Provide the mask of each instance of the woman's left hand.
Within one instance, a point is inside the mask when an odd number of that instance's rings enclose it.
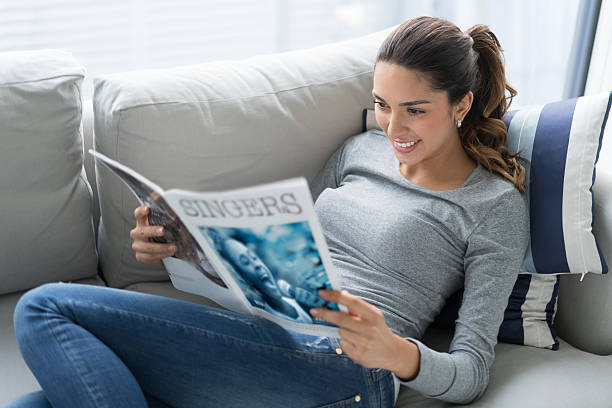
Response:
[[[320,290],[319,294],[325,300],[346,306],[349,313],[323,308],[310,309],[312,315],[316,317],[339,326],[339,334],[341,338],[340,347],[354,362],[368,368],[380,368],[392,370],[397,363],[400,346],[399,342],[406,341],[393,333],[386,324],[382,313],[379,309],[365,301],[345,291],[329,290]]]

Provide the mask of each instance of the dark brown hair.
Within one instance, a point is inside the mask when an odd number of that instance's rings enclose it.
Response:
[[[503,54],[503,50],[497,38],[486,25],[475,25],[464,33],[455,25],[447,20],[430,17],[419,17],[405,22],[396,28],[384,41],[379,49],[376,62],[387,62],[424,73],[430,85],[433,89],[446,91],[451,105],[455,105],[471,90],[474,95],[473,103],[458,130],[463,147],[468,156],[488,169],[490,173],[495,172],[512,182],[520,192],[525,192],[525,169],[519,161],[529,162],[518,154],[511,154],[506,146],[507,128],[502,119],[517,91],[506,82]]]

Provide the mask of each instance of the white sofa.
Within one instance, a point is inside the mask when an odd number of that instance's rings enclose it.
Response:
[[[372,69],[376,51],[389,29],[361,38],[300,51],[258,57],[243,61],[226,61],[172,69],[121,73],[95,78],[95,97],[81,105],[79,86],[85,72],[70,54],[58,51],[0,54],[0,158],[0,220],[10,233],[1,237],[0,265],[0,403],[40,388],[19,355],[12,327],[12,312],[22,292],[45,282],[61,280],[113,286],[210,304],[208,300],[174,290],[162,269],[151,268],[135,261],[128,232],[134,225],[132,212],[138,202],[106,169],[94,169],[90,155],[81,154],[91,146],[145,174],[161,186],[198,190],[229,188],[301,175],[311,178],[343,140],[362,131],[362,109],[371,107]],[[605,314],[612,299],[612,279],[588,273],[581,283],[578,276],[562,276],[555,327],[561,338],[558,352],[504,343],[496,345],[496,359],[491,369],[489,387],[484,396],[469,407],[612,407],[612,389],[607,380],[612,373],[612,318]],[[606,165],[612,154],[604,144],[595,187],[596,233],[605,257],[612,261],[612,168]],[[450,405],[402,387],[397,407],[441,407]],[[447,351],[453,332],[430,327],[423,340],[436,350]],[[56,174],[65,175],[69,182],[55,186]],[[48,142],[50,132],[62,133],[56,141]],[[62,258],[57,255],[60,249],[72,247]],[[74,224],[68,225],[63,218],[67,212]],[[82,112],[82,130],[78,130]]]

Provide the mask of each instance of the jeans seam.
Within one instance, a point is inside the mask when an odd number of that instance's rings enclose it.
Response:
[[[373,377],[370,370],[369,369],[365,369],[366,375],[366,380],[369,398],[369,407],[373,408],[377,407],[376,402],[375,388],[374,386]]]
[[[209,330],[188,324],[178,323],[174,321],[153,316],[126,310],[119,308],[106,306],[97,304],[98,307],[114,313],[122,313],[142,318],[149,319],[185,329],[185,328],[204,333],[210,336],[220,336],[247,343],[257,347],[264,347],[293,353],[297,351],[301,353],[305,353],[313,355],[317,355],[337,358],[343,356],[333,353],[322,353],[295,349],[290,347],[282,347],[270,344],[263,344],[240,337],[233,336],[228,334],[218,332],[213,330]],[[208,312],[221,317],[226,318],[225,314],[219,313],[215,313],[213,310]],[[250,325],[250,323],[244,322],[244,324]],[[82,303],[77,301],[75,304]]]
[[[382,382],[385,377],[387,370],[381,369],[375,371],[370,369],[365,369],[368,388],[370,399],[369,397],[371,407],[379,407],[383,405],[385,395]]]
[[[386,398],[388,394],[387,392],[384,392],[385,390],[383,386],[384,376],[381,374],[378,377],[377,384],[378,392],[379,404],[382,408],[384,402],[386,402]],[[383,373],[386,371],[382,370],[381,369],[380,373]]]
[[[76,366],[74,361],[69,355],[64,347],[63,343],[60,340],[56,332],[56,328],[52,323],[50,317],[49,317],[51,313],[47,310],[45,314],[45,322],[64,355],[70,364],[73,370],[76,374],[86,390],[92,401],[94,406],[99,407],[98,402],[94,392],[89,384],[84,380],[83,376],[80,371]]]

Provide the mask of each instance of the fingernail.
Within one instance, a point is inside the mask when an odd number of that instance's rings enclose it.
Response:
[[[158,229],[157,227],[157,232],[160,233],[164,232],[163,231],[163,227],[159,227]]]
[[[176,247],[174,246],[170,246],[169,248],[168,246],[168,251],[169,253],[173,253],[175,251]]]
[[[319,311],[318,310],[313,308],[314,309],[310,309],[310,313],[314,316],[318,315],[319,313]]]

